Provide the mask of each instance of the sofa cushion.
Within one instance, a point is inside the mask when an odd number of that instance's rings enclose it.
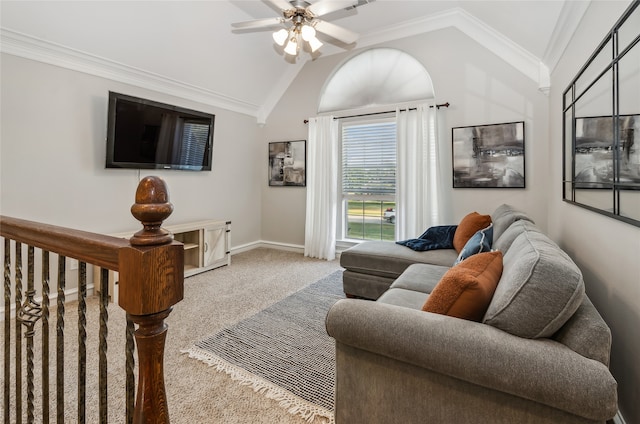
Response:
[[[519,220],[514,222],[503,232],[499,238],[494,238],[493,249],[500,250],[504,254],[508,251],[516,237],[522,233],[526,231],[541,232],[535,224],[530,221],[526,220]]]
[[[389,289],[399,288],[427,293],[431,293],[443,276],[450,268],[442,266],[425,264],[413,264],[406,269],[393,283]],[[422,303],[421,305],[418,309],[422,308]]]
[[[586,358],[596,360],[608,367],[610,359],[610,354],[612,339],[611,333],[609,328],[587,296],[585,295],[579,307],[572,316],[552,338],[575,351]]]
[[[480,253],[472,256],[447,271],[428,297],[422,308],[423,311],[431,312],[476,321],[481,321],[491,301],[492,297],[502,273],[502,253],[498,251]]]
[[[504,268],[502,276],[485,316],[483,322],[515,335],[526,338],[534,338],[551,337],[572,316],[579,306],[584,295],[584,285],[581,272],[565,252],[542,233],[524,230],[513,242],[510,248],[504,255]]]
[[[489,226],[475,233],[468,241],[460,252],[458,257],[454,265],[456,265],[471,256],[478,253],[491,251],[493,240],[493,232],[492,223]]]
[[[491,215],[482,215],[476,212],[472,212],[465,216],[460,222],[455,232],[453,240],[453,245],[456,251],[460,252],[470,238],[478,231],[487,227],[491,222]]]
[[[426,263],[451,267],[459,254],[453,249],[444,249],[419,252],[389,241],[368,241],[354,246],[344,251],[340,256],[340,265],[350,271],[396,279],[409,265],[416,263]]]
[[[516,209],[512,206],[507,204],[501,204],[491,215],[491,219],[494,225],[494,241],[497,241],[505,230],[513,223],[520,220],[527,220],[533,223],[535,222],[525,213]]]
[[[425,302],[425,300],[429,295],[425,293],[417,291],[399,288],[391,288],[384,293],[376,302],[413,309],[419,311],[421,307]]]

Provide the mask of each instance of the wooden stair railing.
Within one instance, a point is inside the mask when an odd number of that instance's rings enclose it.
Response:
[[[48,320],[48,293],[43,294],[42,306],[34,300],[33,267],[33,247],[43,250],[43,290],[48,290],[48,252],[57,253],[60,257],[58,293],[58,307],[64,315],[64,257],[80,260],[80,272],[82,279],[86,278],[86,263],[101,267],[101,311],[108,303],[107,285],[108,269],[119,272],[119,288],[118,304],[127,312],[127,322],[139,325],[135,332],[138,355],[138,384],[133,412],[127,412],[127,422],[140,423],[170,423],[164,381],[164,351],[167,326],[164,321],[170,313],[173,306],[182,300],[184,277],[184,251],[182,243],[174,241],[172,235],[161,228],[162,223],[173,211],[164,181],[157,177],[146,177],[139,183],[131,213],[144,227],[129,240],[8,217],[0,216],[0,234],[5,240],[4,292],[5,296],[4,397],[4,422],[22,422],[22,398],[21,365],[16,365],[16,405],[9,405],[9,344],[11,295],[10,240],[15,242],[15,270],[13,274],[16,290],[13,300],[16,307],[16,357],[22,355],[21,324],[27,326],[27,361],[33,360],[33,347],[28,336],[39,317]],[[27,396],[27,422],[33,422],[33,371],[27,363]],[[23,244],[28,246],[29,265],[24,304],[22,297],[22,264],[21,253]],[[106,385],[106,327],[99,372]],[[106,389],[99,395],[100,409],[100,422],[106,422]],[[57,412],[58,422],[64,422],[64,396],[58,394]],[[78,422],[85,421],[83,399],[78,399]],[[43,408],[48,408],[48,388],[43,389]],[[134,383],[127,381],[127,392],[133,391]],[[43,372],[43,385],[48,383],[48,372]],[[58,332],[64,331],[64,321],[58,324]],[[49,422],[49,412],[43,414],[43,422]],[[43,346],[43,356],[48,354],[48,347]],[[101,328],[106,323],[101,312]],[[8,415],[12,408],[16,416]],[[83,301],[79,295],[80,308]],[[79,288],[80,295],[84,288]]]

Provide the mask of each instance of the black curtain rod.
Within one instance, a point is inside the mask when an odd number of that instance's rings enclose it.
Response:
[[[395,110],[390,110],[392,111],[387,111],[370,113],[351,115],[348,116],[334,117],[334,119],[343,119],[357,117],[371,116],[375,115],[391,113],[395,112]],[[451,105],[447,102],[442,104],[436,104],[435,106],[438,110],[442,107],[447,107],[447,108]],[[309,122],[306,118],[304,121],[305,125]],[[416,108],[408,108],[410,109],[405,109],[408,110],[416,110]],[[435,107],[432,105],[433,106],[428,106],[431,108]]]

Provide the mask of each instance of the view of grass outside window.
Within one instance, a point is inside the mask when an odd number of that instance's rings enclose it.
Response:
[[[344,233],[342,238],[361,240],[395,240],[396,207],[395,200],[396,146],[396,126],[393,120],[379,119],[374,121],[343,123],[342,128],[342,185]]]
[[[375,201],[361,201],[351,200],[347,202],[347,224],[346,237],[351,239],[370,240],[382,240],[395,241],[395,202]]]

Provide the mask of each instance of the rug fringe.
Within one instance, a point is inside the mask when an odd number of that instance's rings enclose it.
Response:
[[[190,358],[196,359],[213,367],[218,371],[222,371],[229,375],[233,381],[237,381],[240,385],[250,386],[255,392],[263,394],[267,398],[277,401],[280,406],[286,409],[290,414],[299,416],[309,423],[313,423],[317,418],[322,422],[328,424],[335,424],[333,412],[307,401],[280,387],[268,381],[226,361],[218,356],[197,347],[192,347],[185,350],[181,350],[182,353],[188,354]]]

